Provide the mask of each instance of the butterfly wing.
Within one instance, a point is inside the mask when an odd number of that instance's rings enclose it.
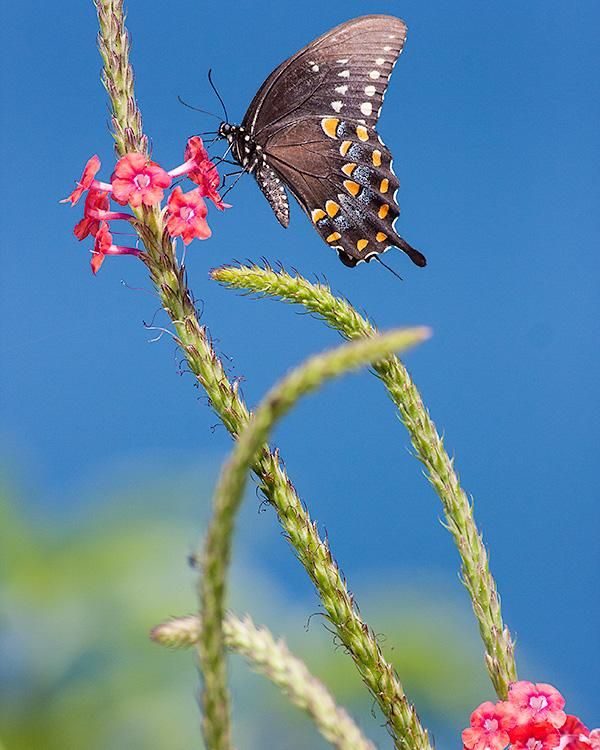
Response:
[[[255,176],[281,223],[286,227],[290,214],[274,204],[282,200],[280,180],[289,188],[311,219],[326,243],[337,250],[341,261],[350,266],[371,258],[392,246],[400,247],[419,267],[427,264],[424,256],[405,242],[395,231],[394,224],[399,212],[396,196],[399,182],[393,172],[391,155],[374,130],[392,70],[404,44],[407,32],[404,22],[392,16],[370,15],[350,20],[321,36],[279,66],[262,85],[251,104],[242,124],[243,135],[261,154]]]
[[[254,139],[266,138],[275,128],[291,119],[308,114],[324,116],[340,115],[346,119],[357,120],[372,128],[376,124],[392,70],[405,42],[406,26],[401,19],[385,15],[369,15],[347,21],[318,38],[276,68],[259,89],[246,114],[242,124]]]
[[[427,264],[424,257],[395,232],[395,223],[400,211],[396,199],[399,182],[393,170],[391,154],[375,130],[355,121],[342,121],[337,118],[307,118],[281,128],[267,141],[269,162],[295,196],[326,243],[338,251],[340,259],[348,266],[355,266],[359,261],[367,260],[393,246],[400,248],[419,266]]]

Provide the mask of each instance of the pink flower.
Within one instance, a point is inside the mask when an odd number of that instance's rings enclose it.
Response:
[[[168,174],[172,177],[178,177],[184,175],[188,175],[192,172],[200,168],[204,162],[210,161],[210,157],[203,145],[202,139],[198,136],[192,136],[187,142],[184,153],[184,163],[174,169],[170,170]]]
[[[524,724],[530,721],[539,722],[548,722],[557,728],[561,727],[566,719],[566,713],[562,710],[565,704],[565,700],[556,688],[548,684],[542,683],[534,684],[527,681],[518,681],[510,685],[508,698],[509,702],[515,706],[519,712],[518,723]]]
[[[589,733],[589,740],[592,750],[600,750],[600,728],[596,728]]]
[[[84,218],[75,225],[74,230],[75,236],[81,241],[90,234],[96,236],[100,224],[99,219],[94,212],[99,211],[106,212],[109,207],[109,200],[106,192],[91,188],[86,197],[84,211]]]
[[[207,209],[199,187],[185,194],[178,185],[173,191],[169,197],[167,205],[167,228],[171,237],[182,236],[183,242],[187,245],[196,237],[200,239],[206,239],[211,236],[211,231],[206,221]]]
[[[102,221],[96,234],[91,266],[93,273],[96,274],[103,262],[106,255],[134,255],[138,257],[142,255],[141,251],[134,248],[114,245],[112,241],[112,236],[105,221]]]
[[[201,138],[193,135],[187,142],[184,154],[185,160],[183,164],[169,171],[171,178],[185,175],[199,186],[202,196],[207,197],[221,210],[231,206],[223,203],[218,191],[220,180],[216,167],[209,157]]]
[[[112,176],[112,191],[114,200],[123,205],[128,203],[135,208],[139,207],[142,203],[149,206],[155,205],[162,200],[165,188],[171,184],[171,178],[164,169],[141,153],[132,153],[124,155],[117,163]]]
[[[567,715],[566,720],[559,730],[560,736],[560,743],[557,750],[565,750],[566,747],[569,750],[590,750],[589,730],[585,726],[578,718],[572,715]]]
[[[514,727],[509,732],[510,741],[512,745],[512,750],[551,750],[558,747],[560,740],[560,736],[558,731],[550,722],[544,721],[542,722],[531,722]]]
[[[500,702],[496,704],[488,701],[481,704],[472,714],[470,720],[470,727],[462,731],[463,746],[469,750],[503,750],[509,743],[508,729],[516,725],[516,710],[506,702]]]
[[[72,191],[68,197],[60,201],[62,203],[69,202],[74,206],[79,200],[84,191],[88,190],[93,185],[95,176],[100,169],[101,163],[97,155],[93,155],[87,162],[85,166],[81,177],[77,184],[77,187]]]
[[[224,203],[218,191],[220,180],[216,167],[212,162],[207,161],[199,168],[189,175],[190,179],[199,185],[202,195],[209,198],[219,210],[223,210],[232,206]]]

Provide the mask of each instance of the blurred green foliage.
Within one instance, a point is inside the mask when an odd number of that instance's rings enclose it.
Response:
[[[199,475],[184,474],[122,481],[124,489],[101,501],[83,500],[75,513],[41,511],[5,488],[0,497],[0,746],[10,750],[168,750],[201,747],[197,701],[198,673],[192,652],[171,652],[148,641],[149,628],[170,616],[195,611],[194,572],[185,561],[210,506],[212,469]],[[360,588],[370,596],[361,596],[361,613],[382,636],[382,647],[396,666],[425,723],[434,730],[438,746],[454,741],[471,708],[491,693],[481,662],[480,648],[465,601],[460,606],[425,578],[404,587],[393,583],[399,576],[388,571]],[[262,570],[258,559],[236,572],[231,598],[234,605],[242,599],[257,623],[267,622],[313,670],[352,713],[368,735],[385,747],[387,743],[381,717],[376,716],[351,662],[316,616],[306,629],[307,618],[316,608],[308,586],[300,594],[283,590],[277,582],[278,572]],[[309,722],[261,677],[252,674],[239,658],[231,658],[236,740],[242,750],[271,745],[295,749],[325,746]],[[236,556],[244,555],[244,536],[256,531],[247,527],[237,539]],[[259,524],[262,517],[253,512],[251,524]]]

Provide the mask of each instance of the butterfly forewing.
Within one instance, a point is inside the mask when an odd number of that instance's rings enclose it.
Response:
[[[403,47],[406,36],[406,24],[393,16],[371,15],[351,20],[326,33],[280,65],[266,80],[250,105],[243,124],[256,138],[265,137],[275,128],[302,115],[340,115],[346,119],[356,119],[371,127],[376,124],[391,71]]]

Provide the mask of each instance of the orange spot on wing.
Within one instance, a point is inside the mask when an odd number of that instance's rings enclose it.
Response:
[[[369,241],[365,239],[361,239],[357,241],[356,246],[359,251],[360,251],[364,250],[367,246]]]
[[[382,232],[378,232],[376,236],[377,243],[378,242],[382,242],[386,240],[387,239],[387,235],[386,234]]]
[[[346,175],[351,176],[353,172],[357,165],[356,163],[348,163],[341,167],[342,173],[343,171]]]
[[[344,141],[343,141],[340,147],[340,154],[345,157],[352,144],[352,141],[346,140]]]
[[[336,232],[331,233],[326,239],[327,242],[330,243],[334,242],[340,239],[341,237],[340,233]]]
[[[330,217],[334,217],[340,210],[340,206],[334,201],[328,200],[325,205],[325,210],[326,208],[327,213]]]
[[[355,197],[358,193],[360,189],[359,184],[351,180],[344,180],[343,184],[347,191]]]
[[[338,136],[336,136],[337,127],[340,121],[338,118],[323,118],[321,121],[321,126],[323,130],[329,137],[334,139]]]
[[[322,219],[326,216],[326,213],[321,209],[313,209],[311,213],[311,216],[314,223],[315,223]]]
[[[387,215],[389,211],[389,207],[390,208],[388,204],[382,204],[379,209],[378,214],[378,215],[380,219],[384,219]]]
[[[385,193],[388,191],[389,187],[389,181],[387,178],[383,178],[381,182],[380,187],[380,191],[381,193]]]
[[[378,167],[381,165],[382,160],[382,156],[381,151],[380,151],[376,149],[373,151],[372,157],[373,166]]]

